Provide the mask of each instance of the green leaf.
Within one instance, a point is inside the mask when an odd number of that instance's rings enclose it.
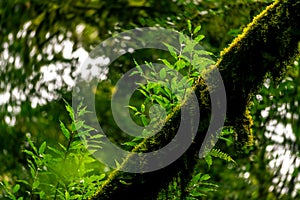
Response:
[[[33,182],[32,187],[34,189],[38,188],[40,184],[41,183],[37,180]]]
[[[76,109],[78,113],[82,108],[83,102],[81,101],[77,107]]]
[[[123,145],[130,146],[130,147],[134,147],[138,144],[136,142],[131,141],[123,143]]]
[[[161,79],[165,79],[166,77],[166,69],[164,68],[162,68],[159,73]]]
[[[210,155],[206,155],[208,156],[205,156],[205,160],[208,165],[208,167],[209,169],[212,164],[212,157]]]
[[[79,141],[75,141],[70,144],[70,149],[69,147],[70,150],[74,149],[78,149],[82,146],[82,142],[80,139]]]
[[[28,142],[29,144],[36,154],[38,154],[37,148],[35,146],[30,138],[31,137],[27,137]]]
[[[70,195],[68,191],[66,189],[65,194],[65,200],[69,200],[70,199]]]
[[[146,87],[148,92],[149,90],[153,89],[156,85],[156,84],[152,82],[149,82]]]
[[[142,113],[138,111],[133,115],[136,116],[142,114]]]
[[[140,137],[136,137],[131,141],[134,141],[139,143],[144,139]]]
[[[48,146],[47,148],[57,154],[61,156],[65,155],[63,154],[65,153],[55,148]]]
[[[164,97],[163,96],[163,100],[166,104],[170,104],[170,100],[168,98]]]
[[[144,96],[149,97],[149,96],[143,89],[139,89],[139,90]]]
[[[21,185],[17,184],[13,187],[12,192],[14,193],[18,192],[20,188],[20,186]]]
[[[153,62],[149,62],[145,61],[146,66],[150,69],[153,70],[154,70],[154,67],[152,63]]]
[[[140,71],[141,75],[143,72],[142,68],[140,66],[134,58],[134,62],[139,73]]]
[[[194,184],[198,183],[202,174],[200,173],[197,174],[192,178],[191,183]]]
[[[132,76],[137,74],[141,74],[140,73],[139,71],[131,71],[133,72],[129,75]]]
[[[185,60],[186,62],[190,62],[191,60],[189,57],[182,54],[178,56],[180,57],[178,58]]]
[[[65,99],[64,101],[66,105],[65,105],[67,112],[68,110],[69,115],[73,122],[75,120],[74,113],[73,109]]]
[[[46,141],[44,141],[40,147],[39,150],[39,154],[43,154],[45,150],[46,146]]]
[[[23,152],[33,157],[36,155],[31,151],[25,149],[24,151],[23,149]]]
[[[31,166],[29,166],[30,170],[31,177],[34,178],[36,173],[35,174],[35,169]]]
[[[136,112],[138,111],[136,107],[132,106],[128,106],[128,108],[129,108]]]
[[[99,175],[97,179],[97,180],[101,180],[105,178],[106,175],[104,173],[100,175]]]
[[[169,53],[170,51],[171,56],[175,58],[177,61],[178,57],[174,47],[166,43],[163,44],[168,48]]]
[[[234,134],[234,129],[230,127],[231,128],[224,128],[221,132],[221,136],[232,135]]]
[[[78,113],[78,117],[79,117],[85,114],[86,113],[87,113],[86,109],[87,107],[86,106],[82,108],[81,107]]]
[[[41,22],[45,19],[45,16],[46,12],[42,12],[42,13],[38,15],[35,19],[32,20],[32,23],[37,26],[39,26]]]
[[[192,191],[190,195],[196,197],[205,196],[203,193],[199,192],[198,193],[195,189],[194,191]]]
[[[205,36],[203,35],[198,35],[194,40],[197,42],[199,42],[205,38]]]
[[[178,80],[177,77],[175,77],[171,79],[171,88],[173,91],[177,91],[178,84]]]
[[[173,65],[169,63],[166,59],[158,59],[161,60],[164,64],[165,65],[170,68],[172,69],[175,67]]]
[[[214,64],[215,62],[213,60],[203,57],[196,55],[193,58],[192,63],[193,67],[199,71],[202,72],[202,70],[206,68],[206,67]]]
[[[191,76],[195,77],[199,77],[200,75],[200,73],[196,71],[197,72],[193,72]]]
[[[193,33],[195,34],[199,32],[201,29],[201,25],[200,25],[195,28]]]
[[[16,181],[22,183],[26,185],[30,185],[28,181],[24,180],[18,180]]]
[[[192,28],[191,21],[189,20],[187,20],[188,29],[191,34],[192,32]]]
[[[224,160],[230,162],[236,163],[229,155],[223,152],[219,149],[211,149],[210,153],[209,153],[210,155]]]
[[[187,41],[186,45],[185,46],[182,51],[182,53],[190,53],[194,52],[194,49],[197,44],[198,46],[197,42],[193,41]]]
[[[185,43],[186,40],[190,40],[186,37],[186,35],[182,33],[179,33],[179,41],[181,45]]]
[[[154,94],[159,94],[160,90],[161,92],[161,87],[159,85],[155,85],[155,87],[153,87]]]
[[[72,121],[71,126],[71,131],[74,132],[77,130],[76,126],[75,121]]]
[[[84,126],[84,121],[78,120],[80,121],[75,121],[74,125],[75,123],[74,130],[72,125],[72,130],[73,132],[77,130],[78,130]],[[73,122],[72,123],[73,125]]]
[[[115,160],[116,168],[120,168],[120,166],[121,166],[119,162],[115,159],[114,162]]]
[[[68,129],[67,129],[62,121],[60,121],[60,125],[62,132],[67,139],[68,141],[70,138],[70,133]]]
[[[185,61],[181,59],[182,60],[178,60],[175,64],[176,68],[176,70],[180,70],[184,68],[186,65]]]
[[[195,50],[194,52],[199,55],[213,55],[213,53],[208,51],[202,50]]]
[[[152,95],[153,99],[159,103],[160,105],[164,107],[165,103],[164,104],[163,97],[162,96],[154,95]]]
[[[59,143],[58,143],[61,148],[62,148],[66,153],[67,149],[63,144]]]
[[[131,185],[131,183],[128,183],[122,180],[118,180],[121,181],[119,182],[125,185]]]
[[[233,142],[233,141],[227,138],[220,136],[219,139],[223,140],[227,142],[228,142],[228,144],[234,143]]]
[[[147,119],[145,115],[141,115],[141,119],[144,126],[147,126],[148,124],[148,123]]]
[[[165,87],[159,87],[159,92],[160,92],[164,95],[168,97],[170,95],[165,91]]]
[[[141,111],[142,113],[145,112],[145,105],[143,103],[141,106]]]
[[[210,179],[210,175],[208,174],[203,174],[205,175],[201,176],[200,181],[205,181]]]

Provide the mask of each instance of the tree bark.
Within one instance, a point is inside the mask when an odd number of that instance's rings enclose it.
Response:
[[[258,15],[230,45],[221,52],[221,56],[217,63],[217,66],[222,76],[226,89],[227,103],[227,110],[226,123],[235,127],[237,133],[238,141],[240,145],[250,144],[252,139],[251,126],[252,122],[247,110],[250,105],[252,96],[255,95],[263,83],[268,74],[275,80],[279,80],[285,70],[287,65],[299,54],[300,28],[300,1],[294,0],[282,0],[275,2]],[[160,170],[148,173],[140,174],[133,174],[116,171],[112,172],[107,179],[95,194],[92,199],[156,199],[157,195],[161,189],[166,187],[173,177],[179,176],[186,181],[181,184],[184,189],[191,175],[198,160],[198,152],[203,141],[203,135],[206,131],[210,120],[210,108],[204,105],[200,105],[201,124],[194,142],[181,158],[170,165]],[[170,131],[172,126],[176,126],[178,122],[178,116],[175,116],[162,131]],[[203,102],[203,87],[200,83],[195,92],[196,92],[199,99]],[[164,144],[161,137],[157,137],[157,145]],[[123,184],[119,181],[124,180],[127,184]],[[149,149],[153,148],[147,142]]]

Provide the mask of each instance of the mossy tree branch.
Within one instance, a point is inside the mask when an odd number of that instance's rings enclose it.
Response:
[[[252,22],[244,29],[243,33],[239,36],[225,49],[221,53],[221,57],[216,64],[221,73],[225,85],[228,105],[227,119],[227,123],[235,127],[238,134],[238,141],[244,145],[251,142],[251,118],[248,114],[247,109],[250,104],[251,97],[259,90],[265,79],[269,75],[275,80],[280,79],[288,64],[299,54],[300,28],[300,2],[296,0],[282,0],[275,2],[254,18]],[[131,174],[118,171],[114,171],[93,198],[96,199],[155,199],[159,191],[163,188],[176,176],[181,176],[183,180],[188,180],[191,175],[198,158],[198,152],[211,116],[207,114],[210,110],[207,106],[201,105],[201,124],[194,142],[181,158],[167,167],[154,172],[142,174]],[[173,126],[178,123],[179,117],[175,116],[163,130],[163,135],[173,135],[170,131]],[[200,83],[196,91],[199,98],[203,97],[203,87]],[[162,137],[158,136],[156,142],[159,147],[166,142],[161,141]],[[146,142],[148,149],[152,149],[151,144]],[[127,184],[123,184],[119,181],[124,180]],[[182,188],[187,184],[183,182]]]
[[[252,124],[247,113],[247,108],[253,95],[258,91],[267,75],[278,81],[281,77],[287,66],[299,53],[298,45],[300,40],[300,14],[298,11],[300,7],[300,1],[278,1],[267,7],[264,11],[254,18],[252,22],[244,29],[243,33],[239,36],[226,48],[221,53],[221,57],[217,64],[222,75],[226,89],[228,104],[227,120],[241,130],[238,140],[243,143],[249,141],[247,130],[247,126]]]

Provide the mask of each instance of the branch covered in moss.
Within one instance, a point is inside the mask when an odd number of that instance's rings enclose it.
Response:
[[[298,12],[300,8],[300,2],[295,0],[293,1],[278,1],[267,7],[264,11],[254,18],[252,22],[244,29],[243,33],[236,38],[230,45],[221,52],[221,58],[217,64],[222,75],[226,89],[228,104],[227,120],[237,128],[240,132],[238,135],[240,143],[247,143],[252,138],[249,127],[253,123],[248,113],[247,108],[253,95],[258,91],[267,75],[278,81],[281,77],[287,66],[299,53],[298,45],[300,38],[300,13]]]
[[[296,0],[285,0],[278,1],[267,7],[264,11],[254,18],[252,22],[244,29],[243,33],[236,38],[229,46],[221,52],[221,57],[216,64],[221,73],[225,85],[228,105],[227,118],[227,123],[234,126],[237,131],[238,141],[243,145],[251,143],[251,129],[252,120],[248,113],[248,108],[252,97],[259,89],[263,83],[265,78],[269,75],[275,80],[280,79],[287,66],[299,52],[298,46],[300,35],[300,2]],[[155,199],[159,191],[166,186],[173,177],[178,176],[185,177],[181,180],[188,180],[198,159],[198,152],[203,140],[203,134],[207,129],[206,125],[200,127],[194,142],[182,157],[167,167],[154,172],[142,174],[134,174],[126,173],[116,170],[112,172],[93,198],[96,199]],[[210,116],[207,112],[211,110],[206,106],[200,105],[201,109],[201,124],[209,124]],[[178,122],[179,118],[175,116],[162,131],[172,131],[171,127],[175,126]],[[199,99],[203,97],[203,87],[201,83],[196,90]],[[159,146],[163,143],[158,135],[156,142]],[[148,146],[151,151],[150,143],[144,142]],[[188,183],[183,183],[183,188]],[[172,135],[171,132],[166,135]]]

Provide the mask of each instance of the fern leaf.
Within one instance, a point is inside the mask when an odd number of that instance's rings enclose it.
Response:
[[[232,158],[231,156],[224,152],[223,152],[219,149],[212,149],[209,154],[209,155],[219,158],[228,162],[232,162],[236,164],[236,163]]]

